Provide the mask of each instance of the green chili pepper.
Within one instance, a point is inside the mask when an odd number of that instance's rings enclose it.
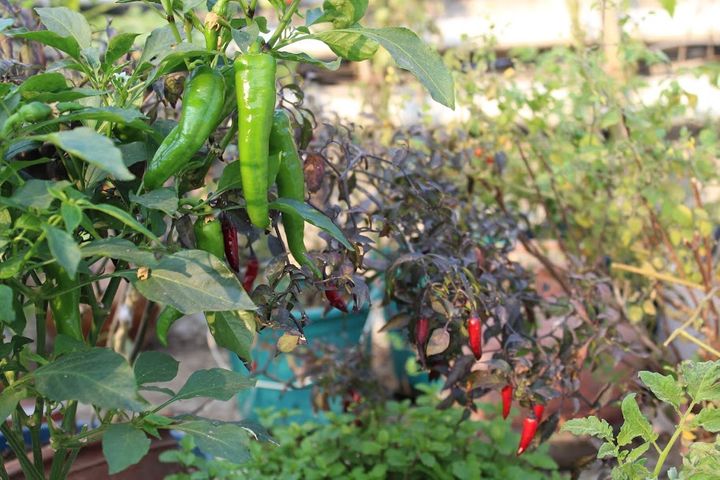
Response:
[[[167,346],[167,337],[169,329],[176,321],[184,316],[184,314],[168,304],[159,315],[156,322],[156,337],[163,346]]]
[[[36,122],[46,119],[52,112],[51,107],[41,102],[34,101],[24,105],[11,115],[7,119],[0,130],[0,138],[5,138],[17,127],[26,122]]]
[[[205,179],[214,161],[221,157],[224,150],[215,148],[211,148],[201,161],[194,160],[197,166],[196,168],[188,168],[182,177],[179,190],[181,194],[199,188],[205,184]],[[221,121],[233,112],[237,107],[237,102],[234,90],[234,70],[232,65],[229,65],[221,70],[225,81],[225,100],[222,110]],[[188,167],[192,167],[192,163],[188,163]],[[227,145],[221,144],[221,148]],[[230,129],[238,127],[235,125]],[[235,135],[229,132],[230,135]]]
[[[54,279],[56,286],[56,290],[60,293],[53,296],[49,302],[50,306],[58,333],[65,335],[80,341],[84,340],[82,329],[82,323],[80,313],[80,289],[78,285],[77,277],[72,277],[60,266],[56,264],[51,264],[46,267],[48,277]]]
[[[268,186],[268,146],[272,124],[272,117],[276,99],[275,75],[276,71],[276,62],[272,54],[251,52],[236,57],[234,64],[239,124],[238,146],[240,159],[241,181],[249,217],[252,223],[259,228],[266,229],[270,224],[267,194]],[[253,48],[257,50],[257,45]]]
[[[305,202],[305,188],[303,166],[295,143],[293,130],[288,115],[284,110],[278,109],[273,116],[272,132],[270,139],[270,149],[271,155],[279,155],[280,161],[277,177],[278,195],[282,197]],[[301,265],[307,266],[316,276],[321,277],[320,269],[308,258],[304,242],[304,220],[300,215],[292,213],[282,213],[282,220],[290,252],[295,260]]]
[[[163,141],[148,165],[143,180],[146,190],[152,190],[161,186],[167,179],[176,174],[187,165],[192,157],[202,146],[210,135],[222,120],[223,107],[225,96],[225,82],[221,73],[208,67],[202,66],[195,70],[188,81],[183,94],[182,109],[180,120],[178,124]]]
[[[221,222],[216,218],[212,216],[199,217],[194,226],[194,230],[197,248],[208,252],[222,260],[225,256],[225,250]]]
[[[194,224],[194,230],[196,245],[198,249],[208,252],[222,260],[225,256],[225,250],[223,236],[220,221],[213,216],[209,215],[204,217],[199,217]],[[162,345],[167,346],[167,338],[168,332],[174,322],[183,317],[184,314],[168,304],[159,315],[156,322],[156,336]]]

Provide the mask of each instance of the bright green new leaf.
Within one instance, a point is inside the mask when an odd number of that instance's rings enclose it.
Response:
[[[639,376],[642,381],[653,393],[660,400],[671,404],[677,409],[682,401],[683,394],[682,389],[675,378],[669,375],[663,375],[658,373],[646,371],[640,371]]]
[[[621,407],[624,419],[624,422],[617,437],[617,445],[622,446],[627,445],[635,438],[639,436],[647,442],[651,442],[657,439],[658,435],[653,431],[652,426],[648,420],[643,416],[635,399],[637,394],[633,393],[626,396],[623,400]]]
[[[711,401],[715,401],[720,400],[720,361],[696,362],[686,361],[682,363],[680,368],[686,384],[688,393],[694,402]]]

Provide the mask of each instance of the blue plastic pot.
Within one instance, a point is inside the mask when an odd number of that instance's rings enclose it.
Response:
[[[273,359],[269,358],[275,350],[276,343],[282,332],[266,329],[259,334],[252,351],[253,359],[261,370],[267,370],[268,376],[258,375],[256,388],[241,392],[237,397],[240,414],[244,418],[258,418],[256,409],[272,407],[279,409],[299,410],[299,414],[288,417],[287,421],[302,421],[312,419],[318,420],[323,416],[313,415],[311,385],[301,388],[288,389],[284,384],[295,379],[289,363],[300,362],[295,355],[289,354],[281,354]],[[346,314],[334,309],[323,315],[324,308],[317,308],[306,310],[310,323],[304,330],[309,343],[317,341],[340,347],[348,347],[358,344],[370,310],[367,306],[359,311]],[[415,352],[397,332],[391,333],[392,365],[390,366],[401,383],[401,390],[410,391],[416,384],[429,382],[427,373],[408,374],[408,365],[418,368],[415,361]],[[232,368],[236,371],[248,373],[246,368],[235,354],[230,354]],[[382,290],[376,287],[371,289],[371,298],[373,302],[379,302],[382,296]],[[384,315],[387,320],[396,312],[395,306],[391,304],[384,308]],[[341,404],[338,400],[330,402],[330,410],[341,411]]]
[[[257,418],[256,409],[270,407],[282,409],[300,410],[299,414],[289,418],[289,420],[301,421],[314,418],[311,397],[311,385],[298,389],[286,389],[284,384],[295,379],[289,363],[299,361],[292,353],[282,354],[273,359],[269,358],[275,350],[276,343],[282,332],[266,329],[259,334],[252,352],[254,360],[260,369],[266,369],[270,377],[263,375],[257,376],[258,383],[256,388],[241,392],[238,396],[238,406],[242,418]],[[341,347],[356,345],[359,341],[369,312],[368,308],[347,314],[334,310],[323,316],[323,308],[307,309],[310,324],[303,329],[310,345],[313,341],[317,341]],[[233,370],[247,372],[245,367],[236,355],[230,354]],[[340,405],[331,405],[332,409],[338,411]]]

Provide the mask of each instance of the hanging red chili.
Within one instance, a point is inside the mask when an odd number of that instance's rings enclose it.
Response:
[[[239,272],[240,263],[237,230],[227,215],[221,215],[221,224],[223,236],[226,260],[231,268],[234,272]]]
[[[430,323],[428,318],[422,317],[417,321],[415,329],[415,333],[416,347],[417,347],[421,362],[423,365],[425,364],[426,354],[425,350],[427,342],[429,338]]]
[[[347,305],[345,301],[342,297],[337,289],[333,287],[330,287],[325,290],[325,295],[327,299],[331,306],[339,310],[344,313],[348,313]]]
[[[252,289],[254,282],[257,277],[259,269],[259,262],[257,257],[253,256],[249,258],[246,269],[242,284],[244,289],[249,293]]]
[[[543,417],[545,407],[541,404],[535,404],[533,407],[533,412],[538,422],[541,422]]]
[[[517,452],[518,456],[525,452],[527,448],[530,444],[536,433],[538,425],[538,419],[533,416],[524,419],[519,446]]]
[[[512,385],[508,384],[509,385],[504,386],[501,391],[502,403],[502,415],[505,420],[508,416],[511,409],[513,389]]]
[[[477,361],[481,358],[482,354],[482,325],[480,319],[476,316],[472,316],[468,321],[468,326],[469,344],[472,351]]]

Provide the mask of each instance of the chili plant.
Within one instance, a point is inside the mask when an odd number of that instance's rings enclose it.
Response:
[[[139,33],[123,33],[113,36],[93,32],[81,14],[62,8],[35,8],[43,29],[28,14],[8,5],[11,17],[0,19],[3,47],[23,53],[25,42],[50,48],[53,65],[31,76],[17,61],[0,82],[0,320],[8,333],[2,343],[2,390],[0,400],[1,430],[28,479],[65,478],[82,446],[101,439],[111,474],[138,462],[148,451],[150,439],[169,429],[184,431],[208,454],[240,462],[257,430],[238,422],[219,422],[194,416],[167,417],[160,414],[169,404],[195,397],[229,400],[240,390],[253,387],[253,379],[219,368],[195,371],[177,392],[158,385],[175,378],[179,364],[167,354],[140,351],[156,305],[165,306],[156,327],[163,340],[174,321],[183,315],[203,313],[218,344],[250,361],[250,348],[257,329],[269,325],[288,330],[297,344],[305,319],[289,315],[305,289],[323,290],[335,274],[325,258],[336,252],[360,253],[360,248],[325,214],[306,203],[291,132],[296,124],[304,139],[313,133],[312,113],[301,106],[302,92],[297,86],[278,91],[275,66],[302,63],[336,69],[341,60],[367,60],[383,45],[402,67],[412,71],[438,101],[452,108],[454,101],[452,78],[439,57],[406,28],[364,29],[360,24],[368,2],[353,0],[325,3],[323,7],[299,13],[300,0],[270,2],[268,12],[262,12],[256,1],[216,1],[208,13],[201,4],[164,1],[143,3],[147,12],[167,19],[167,25],[152,31],[138,50],[133,49]],[[108,338],[107,325],[115,306],[139,297],[142,316],[138,337],[131,342]],[[254,258],[252,245],[268,254],[264,283],[248,294],[238,277],[241,257]],[[325,63],[304,53],[289,53],[284,47],[308,38],[325,42],[339,58]],[[327,253],[305,256],[302,228],[306,221],[327,234]],[[218,179],[205,180],[236,137],[241,159],[226,163]],[[39,432],[44,421],[50,429],[53,458],[49,472],[45,472]],[[76,416],[79,403],[91,405],[97,424]],[[152,406],[143,396],[148,390],[164,394],[168,399]],[[301,267],[291,264],[279,237],[284,226],[290,251]],[[278,99],[285,110],[274,133],[271,121]],[[271,150],[277,149],[277,179],[270,178]],[[32,455],[27,454],[23,440],[24,427],[30,429]],[[18,402],[33,398],[35,410],[28,415]],[[180,98],[183,105],[177,117],[174,107]]]

